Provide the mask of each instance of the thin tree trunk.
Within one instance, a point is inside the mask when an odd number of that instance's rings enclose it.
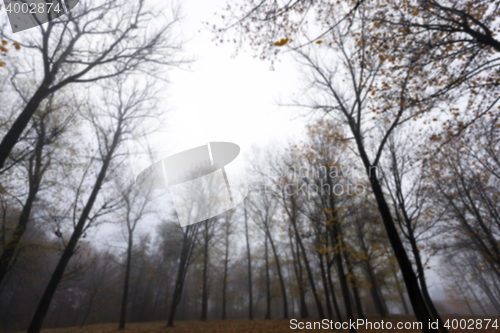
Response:
[[[141,283],[143,279],[143,274],[145,266],[145,260],[142,256],[141,259],[141,265],[138,271],[138,273],[133,289],[131,305],[132,307],[131,312],[129,315],[129,319],[136,321],[138,320],[137,312],[138,304],[137,297],[139,293]]]
[[[176,282],[174,289],[171,306],[170,307],[170,312],[167,324],[167,327],[173,327],[173,322],[175,314],[176,309],[180,301],[181,296],[184,282],[182,277],[184,276],[184,271],[186,262],[186,259],[181,256],[178,271]]]
[[[133,238],[129,231],[128,247],[127,250],[127,257],[126,262],[125,275],[123,291],[120,312],[119,325],[118,330],[124,330],[125,328],[127,302],[129,286],[129,282],[132,256]]]
[[[153,305],[151,313],[150,320],[152,321],[156,319],[156,314],[159,297],[160,296],[163,289],[163,283],[160,283],[159,289],[157,291]]]
[[[276,263],[276,267],[278,272],[279,281],[280,283],[283,301],[284,309],[284,319],[288,319],[288,304],[285,285],[281,270],[279,258],[270,232],[268,227],[266,223],[266,230],[270,243]]]
[[[86,312],[85,311],[84,317],[81,323],[80,328],[82,328],[87,320],[92,308],[94,299],[95,297],[96,292],[94,291],[93,291],[89,300],[89,303]]]
[[[248,226],[247,210],[246,206],[246,202],[244,199],[244,207],[245,229],[246,244],[247,250],[247,262],[248,276],[249,298],[249,320],[253,320],[253,302],[252,283],[252,279],[251,258],[251,254],[249,237]]]
[[[271,319],[271,304],[270,285],[269,264],[268,261],[268,244],[267,246],[268,240],[267,233],[265,233],[265,260],[266,280],[266,302],[267,306],[266,310],[265,319]]]
[[[208,265],[209,255],[208,251],[209,241],[209,222],[207,219],[204,223],[204,237],[203,256],[202,291],[202,298],[201,315],[200,320],[207,320],[208,300]]]
[[[479,274],[476,276],[480,279],[479,280],[480,285],[483,290],[483,292],[487,295],[490,300],[491,304],[493,305],[497,312],[500,312],[500,305],[496,299],[493,293],[489,287],[487,281],[485,281],[481,274]]]
[[[303,257],[304,263],[306,267],[306,271],[310,282],[314,298],[317,307],[319,318],[324,319],[325,317],[322,305],[318,295],[311,269],[306,255],[305,249],[300,236],[296,223],[295,216],[289,214],[290,219],[295,233],[296,239]],[[292,211],[296,211],[294,207],[292,207]],[[296,205],[295,204],[292,200],[292,205]],[[292,198],[293,201],[293,195]]]
[[[348,274],[351,274],[352,278],[351,280],[350,278],[351,283],[351,287],[353,294],[356,307],[358,316],[358,318],[363,319],[365,319],[365,317],[361,302],[359,295],[357,286],[356,277],[353,271],[352,272],[352,267],[350,259],[350,253],[347,247],[346,246],[344,239],[342,235],[340,227],[338,227],[339,231],[340,241],[341,245],[344,250],[344,255],[348,271]]]
[[[187,226],[184,232],[181,254],[179,262],[179,266],[170,308],[169,319],[168,317],[167,327],[173,327],[175,313],[181,299],[184,283],[191,257],[195,239],[197,235],[200,222],[192,225]]]
[[[401,285],[397,276],[397,272],[394,270],[392,270],[394,275],[396,285],[403,307],[404,311],[406,315],[409,315],[409,309],[406,303],[406,301],[404,297],[404,293],[402,289]]]
[[[370,262],[370,258],[368,258],[368,252],[363,235],[362,228],[358,220],[356,223],[356,228],[362,251],[367,258],[365,262],[365,267],[371,286],[370,291],[375,308],[376,312],[382,317],[386,317],[387,313],[383,304],[382,303],[381,294],[379,291],[378,283],[377,283],[373,269]]]
[[[8,272],[8,268],[14,256],[14,254],[26,229],[34,202],[37,195],[44,171],[42,170],[48,168],[48,163],[42,168],[43,149],[45,142],[45,126],[42,119],[40,126],[40,132],[38,133],[37,142],[33,153],[29,160],[29,191],[16,227],[10,239],[4,249],[0,258],[0,285]]]
[[[291,231],[289,233],[289,238],[292,255],[295,274],[297,283],[297,287],[299,291],[300,308],[301,318],[305,318],[309,317],[309,315],[306,302],[305,301],[304,283],[303,280],[302,266],[300,260],[299,247],[297,242],[295,242],[296,250],[294,250],[294,246],[292,238],[293,238]]]
[[[470,312],[470,314],[474,316],[475,315],[466,296],[461,287],[460,287],[458,282],[454,274],[451,274],[454,280],[456,288],[456,290],[459,290],[460,294],[461,294],[464,301]]]
[[[331,266],[333,265],[333,261],[331,264],[328,264],[327,271],[328,281],[331,293],[333,305],[336,313],[337,319],[340,322],[342,322],[342,318],[338,304],[332,278],[331,271]]]
[[[146,321],[146,311],[148,308],[148,296],[150,292],[151,284],[151,278],[149,278],[148,281],[144,295],[144,298],[142,306],[140,310],[139,317],[139,321]]]
[[[121,127],[117,128],[119,129],[115,132],[111,146],[104,160],[92,191],[76,225],[73,233],[61,257],[42,297],[27,331],[29,333],[39,333],[44,319],[48,311],[51,301],[62,278],[67,265],[69,262],[73,254],[79,239],[81,236],[91,210],[97,198],[99,192],[103,183],[114,152],[118,144],[118,141],[121,136]],[[117,125],[121,126],[121,122]]]
[[[418,276],[423,296],[429,310],[434,319],[438,321],[439,330],[444,333],[447,333],[448,331],[444,325],[444,323],[436,309],[428,291],[427,284],[425,280],[425,273],[420,254],[413,232],[410,219],[408,217],[405,210],[403,208],[403,215],[404,215],[408,230],[408,234],[415,261],[417,268]]]
[[[331,211],[329,215],[331,220],[327,227],[332,245],[332,248],[334,252],[334,260],[336,264],[339,279],[347,317],[350,320],[355,320],[351,303],[350,295],[346,277],[343,265],[342,252],[342,245],[340,241],[339,223],[338,218],[337,209],[334,196],[330,194],[329,199],[330,209]],[[329,172],[327,175],[327,180],[332,190],[334,187],[333,180]],[[350,327],[350,332],[355,333],[356,331],[355,327]]]
[[[328,285],[326,278],[326,274],[325,272],[323,255],[322,253],[318,251],[317,253],[318,255],[322,281],[325,294],[328,316],[331,319],[333,317],[333,313],[331,304],[330,299],[330,295]]]
[[[464,280],[467,285],[469,289],[473,295],[476,301],[482,310],[485,316],[488,316],[488,314],[487,312],[480,301],[477,295],[474,291],[472,287],[469,283],[465,277],[464,276]]]
[[[329,226],[329,234],[331,239],[332,247],[334,250],[334,260],[336,264],[337,272],[339,279],[342,293],[342,297],[344,301],[344,305],[346,312],[347,318],[350,320],[355,320],[352,307],[348,284],[343,265],[342,252],[341,245],[339,241],[338,225],[336,219],[336,213],[334,209],[332,209],[332,213],[333,225],[331,223]],[[351,327],[350,330],[351,333],[355,333],[356,332],[355,328]],[[332,195],[330,200],[334,200]],[[331,207],[335,207],[332,202]]]
[[[226,228],[225,250],[224,265],[223,286],[222,308],[222,320],[226,320],[226,298],[227,280],[228,266],[229,246],[229,232]]]

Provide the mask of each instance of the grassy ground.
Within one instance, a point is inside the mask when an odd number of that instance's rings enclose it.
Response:
[[[268,320],[257,319],[252,321],[246,320],[229,320],[223,321],[219,320],[199,321],[177,321],[174,328],[166,328],[166,322],[136,323],[131,323],[126,325],[125,333],[154,333],[158,332],[177,333],[190,333],[194,332],[205,333],[217,333],[221,332],[236,333],[246,333],[269,332],[275,333],[290,332],[312,332],[327,331],[322,329],[310,330],[291,329],[289,320],[278,319]],[[100,333],[117,332],[117,328],[118,324],[107,324],[89,325],[82,328],[77,327],[69,328],[47,329],[41,331],[44,333]],[[373,329],[369,330],[365,329],[358,329],[359,333],[372,332],[381,333],[390,332],[394,333],[411,332],[422,332],[418,330],[406,329],[399,330],[395,329]],[[412,322],[416,319],[412,316],[392,315],[383,321],[392,321],[394,328],[398,322]],[[500,332],[500,329],[490,327],[487,329],[450,329],[449,333],[460,332],[474,333],[479,332]],[[475,320],[487,317],[454,316],[443,316],[443,320],[452,319],[473,319]],[[380,322],[381,317],[367,317],[370,322]],[[494,317],[492,321],[498,319],[497,323],[500,325],[500,319]],[[337,330],[337,332],[348,332],[348,330]]]

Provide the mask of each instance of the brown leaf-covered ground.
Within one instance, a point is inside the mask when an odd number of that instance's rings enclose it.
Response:
[[[328,330],[323,329],[309,330],[291,329],[289,320],[278,319],[268,320],[257,319],[252,321],[246,320],[228,320],[224,321],[220,320],[198,321],[177,321],[174,328],[166,328],[166,322],[134,323],[130,323],[126,325],[125,333],[155,333],[159,332],[174,333],[190,333],[194,332],[205,333],[217,333],[221,332],[236,333],[246,333],[269,332],[275,333],[290,332],[323,332]],[[93,332],[100,333],[117,332],[118,323],[107,324],[89,325],[82,328],[76,327],[69,328],[47,329],[41,331],[44,333],[89,333]],[[411,332],[420,332],[419,330],[407,329],[398,330],[394,329],[389,330],[387,329],[358,329],[359,333],[375,332],[380,333],[390,332],[394,333]],[[395,328],[398,321],[411,322],[415,321],[415,318],[411,316],[395,315],[390,316],[383,321],[391,321]],[[500,332],[500,329],[491,328],[491,323],[489,329],[465,329],[449,330],[450,333],[459,332],[475,333],[482,332]],[[452,319],[474,319],[474,320],[486,318],[486,317],[455,316],[443,316],[443,320]],[[381,317],[368,317],[368,320],[372,322],[380,321]],[[500,325],[500,318],[494,318],[488,317],[489,319],[498,319],[497,323]],[[348,332],[348,330],[335,330],[338,332]]]

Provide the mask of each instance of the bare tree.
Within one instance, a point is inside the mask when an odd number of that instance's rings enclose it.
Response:
[[[427,308],[419,286],[418,280],[397,229],[383,190],[377,171],[382,153],[386,147],[387,141],[397,126],[414,117],[417,110],[409,99],[402,98],[401,103],[402,107],[387,108],[379,121],[380,127],[371,122],[368,117],[370,97],[372,87],[377,81],[381,69],[382,63],[376,59],[372,53],[368,56],[369,36],[365,35],[364,26],[368,23],[364,16],[360,14],[360,20],[357,25],[341,25],[332,30],[332,45],[334,44],[340,58],[340,66],[344,66],[346,73],[345,80],[349,80],[352,86],[348,96],[336,82],[336,67],[332,68],[315,56],[313,51],[297,50],[298,57],[302,60],[304,65],[310,67],[312,78],[312,84],[316,87],[319,94],[309,106],[314,110],[320,110],[326,114],[334,116],[338,121],[346,125],[354,141],[357,153],[362,162],[378,206],[387,234],[399,263],[416,317],[422,322],[428,322],[434,318]],[[406,96],[409,82],[410,73],[406,72],[399,80],[400,96]],[[348,39],[351,33],[361,33],[361,38],[356,46],[351,48]],[[370,135],[375,135],[369,129],[381,129],[380,138],[373,142],[368,141]],[[367,145],[374,145],[374,154],[370,154]],[[424,327],[423,332],[436,332],[432,328]]]
[[[118,329],[121,330],[125,329],[126,313],[128,303],[127,302],[129,287],[130,272],[131,268],[134,233],[139,221],[141,220],[151,212],[150,208],[152,199],[152,191],[141,190],[133,184],[121,184],[121,181],[116,174],[116,180],[117,186],[124,203],[124,212],[123,217],[126,224],[127,238],[126,263],[124,279],[124,283],[120,311],[119,325]]]
[[[265,190],[264,193],[259,193],[259,196],[250,197],[249,203],[252,205],[252,210],[254,218],[254,221],[264,233],[265,241],[264,243],[265,247],[265,254],[267,283],[269,286],[270,280],[269,282],[268,247],[268,240],[272,250],[280,284],[283,301],[283,315],[286,320],[288,317],[288,304],[285,284],[275,242],[272,235],[272,227],[274,223],[278,202],[272,193],[267,193]],[[266,318],[270,319],[270,300],[270,291],[268,288],[267,295],[267,307]]]
[[[51,165],[53,159],[55,159],[54,153],[57,149],[54,144],[59,139],[73,119],[74,112],[68,112],[64,115],[60,108],[66,108],[66,105],[60,105],[51,97],[45,105],[40,107],[39,114],[34,117],[32,128],[30,132],[34,137],[31,143],[32,147],[31,153],[27,161],[28,187],[28,193],[23,204],[22,209],[17,225],[8,242],[6,242],[0,259],[0,285],[6,274],[7,271],[29,222],[32,208],[39,192],[43,184],[42,182],[44,174]],[[60,113],[59,118],[57,113]],[[5,238],[5,231],[3,235]]]
[[[230,244],[229,240],[230,236],[234,233],[234,221],[235,209],[226,213],[224,217],[224,262],[223,266],[224,266],[223,280],[222,293],[223,293],[222,298],[222,319],[225,320],[226,318],[227,296],[226,298],[227,290],[228,267],[229,263],[229,250]]]
[[[88,280],[87,279],[88,287],[88,297],[86,307],[80,327],[83,327],[95,305],[95,301],[99,293],[103,291],[103,289],[108,288],[113,281],[114,277],[115,266],[113,266],[112,255],[108,252],[97,254],[92,263],[92,266],[87,270]]]
[[[185,227],[182,233],[182,238],[177,275],[174,287],[172,299],[170,306],[170,310],[167,325],[167,327],[173,327],[175,313],[181,299],[185,280],[186,280],[187,271],[193,260],[193,254],[198,233],[201,223],[195,223],[197,224],[192,224]]]
[[[202,239],[201,244],[201,251],[203,263],[202,282],[202,302],[201,315],[200,320],[207,320],[208,303],[209,293],[208,278],[209,280],[208,271],[210,258],[209,257],[210,250],[214,243],[215,238],[215,234],[214,230],[218,221],[218,218],[211,218],[203,221],[203,227],[201,231],[201,235]]]
[[[104,108],[96,105],[88,109],[86,116],[91,124],[99,144],[100,165],[90,193],[84,204],[75,224],[73,232],[65,247],[63,252],[42,297],[27,332],[38,333],[49,308],[51,301],[62,278],[68,264],[75,251],[77,245],[80,238],[96,219],[113,209],[116,203],[112,204],[108,207],[109,202],[104,204],[98,209],[93,209],[101,189],[105,183],[108,169],[112,168],[117,156],[117,152],[123,140],[123,136],[148,115],[151,115],[151,107],[154,107],[156,91],[151,83],[141,84],[137,82],[132,83],[124,77],[115,77],[113,81],[108,82],[108,86],[103,90]],[[99,118],[97,112],[101,112]]]
[[[174,39],[173,31],[178,19],[178,14],[174,8],[173,19],[164,19],[161,11],[142,0],[132,2],[121,0],[105,0],[94,2],[83,0],[72,10],[65,15],[38,27],[40,38],[28,38],[18,42],[23,48],[32,52],[33,58],[21,63],[38,73],[38,68],[43,68],[40,78],[36,78],[36,90],[30,94],[22,96],[24,103],[21,111],[0,143],[0,169],[4,167],[7,159],[41,102],[70,84],[92,82],[132,72],[139,72],[159,75],[166,66],[176,66],[182,61],[176,57],[180,44]],[[0,31],[5,40],[12,40],[11,36],[4,31]],[[31,73],[23,68],[18,68],[16,74]],[[163,23],[152,23],[158,20]],[[11,82],[17,84],[15,78]]]
[[[247,253],[247,266],[249,298],[249,303],[248,307],[249,315],[249,319],[253,321],[253,303],[252,280],[252,272],[251,255],[249,235],[248,228],[248,214],[247,201],[245,198],[243,208],[244,212],[245,228],[245,233]]]

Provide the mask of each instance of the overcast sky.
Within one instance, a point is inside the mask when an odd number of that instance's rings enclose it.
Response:
[[[293,61],[288,56],[275,65],[275,70],[270,70],[270,63],[252,57],[250,53],[241,52],[236,57],[232,57],[235,50],[234,45],[217,45],[212,41],[214,34],[205,28],[203,22],[218,22],[222,8],[227,0],[204,1],[200,0],[184,0],[182,4],[183,19],[182,24],[182,33],[187,41],[185,49],[187,56],[193,56],[196,60],[189,71],[177,69],[173,70],[169,76],[171,84],[165,95],[165,102],[172,111],[168,113],[164,136],[167,140],[168,151],[177,152],[204,144],[208,141],[229,141],[238,144],[245,152],[253,145],[265,146],[271,142],[278,141],[282,142],[303,132],[305,119],[297,116],[297,110],[278,106],[278,101],[287,102],[300,87],[300,75]]]

